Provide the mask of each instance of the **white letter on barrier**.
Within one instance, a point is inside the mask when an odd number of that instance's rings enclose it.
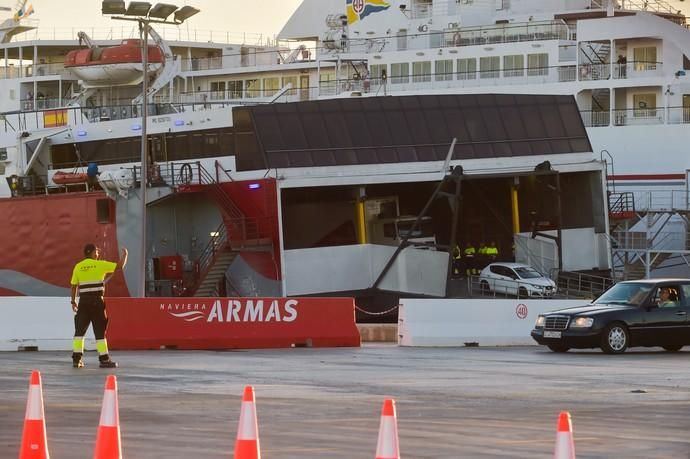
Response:
[[[232,322],[230,321],[240,322],[239,316],[239,312],[242,306],[241,302],[238,300],[228,300],[228,310],[226,318],[226,322]]]
[[[297,317],[297,312],[294,307],[298,305],[298,301],[296,300],[288,300],[285,304],[285,310],[286,314],[283,318],[283,321],[287,322],[291,322],[295,320]]]
[[[253,300],[247,300],[244,316],[244,321],[247,322],[249,321],[254,322],[258,321],[261,322],[263,321],[263,300],[257,300],[256,304],[254,304]]]
[[[271,304],[265,320],[268,322],[272,319],[273,319],[277,322],[281,321],[279,305],[277,300],[273,300]]]
[[[214,303],[207,319],[207,322],[212,322],[214,319],[219,322],[223,322],[223,315],[222,306],[220,300],[216,300]]]

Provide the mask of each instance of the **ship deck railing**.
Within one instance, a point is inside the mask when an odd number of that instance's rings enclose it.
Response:
[[[12,37],[12,42],[19,42],[43,40],[72,40],[78,43],[78,32],[85,31],[93,41],[116,41],[134,38],[138,37],[138,28],[134,26],[108,27],[103,28],[93,27],[78,28],[72,27],[40,27],[37,20],[23,20],[21,24],[28,24],[37,28]],[[199,43],[243,44],[261,46],[274,46],[277,41],[267,34],[224,31],[205,29],[191,29],[173,26],[165,26],[158,24],[154,28],[162,38],[168,41],[190,42]]]

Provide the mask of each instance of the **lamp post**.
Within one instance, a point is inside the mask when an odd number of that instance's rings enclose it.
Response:
[[[126,8],[124,0],[102,0],[102,14],[110,17],[115,20],[134,21],[138,23],[140,32],[142,51],[142,64],[143,70],[142,93],[143,97],[142,105],[141,140],[141,175],[140,179],[141,187],[140,197],[141,201],[141,243],[140,284],[137,296],[142,298],[146,297],[147,225],[147,214],[146,191],[148,179],[148,151],[147,128],[148,104],[148,39],[150,24],[154,23],[159,24],[179,25],[191,17],[199,13],[199,9],[189,6],[184,6],[178,9],[176,5],[161,3],[153,5],[149,2],[131,1]],[[173,14],[173,20],[168,19]]]

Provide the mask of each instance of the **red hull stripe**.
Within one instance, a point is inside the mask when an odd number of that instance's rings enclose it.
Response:
[[[610,180],[685,180],[686,177],[685,174],[632,174],[630,175],[609,175],[608,178]]]

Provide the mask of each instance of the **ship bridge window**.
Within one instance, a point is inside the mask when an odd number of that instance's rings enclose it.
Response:
[[[228,91],[230,99],[241,99],[243,96],[243,81],[228,81]]]
[[[8,158],[8,156],[6,148],[0,148],[0,161],[6,161]]]
[[[417,83],[422,82],[431,82],[431,61],[422,61],[420,62],[413,62],[413,69],[412,67],[413,75],[413,82]]]
[[[391,66],[391,80],[393,84],[409,83],[409,63],[392,63]]]
[[[508,55],[504,57],[504,67],[503,65],[504,73],[504,77],[515,77],[524,75],[524,55]]]
[[[458,80],[476,79],[476,73],[477,67],[476,58],[464,58],[457,60],[457,68]]]
[[[528,76],[548,75],[549,57],[548,53],[540,53],[536,54],[528,54]]]
[[[480,78],[484,79],[491,78],[498,78],[500,73],[500,56],[492,56],[488,57],[480,57]]]
[[[435,81],[449,81],[453,79],[453,60],[440,60],[435,62]]]
[[[211,96],[211,100],[221,100],[225,98],[225,92],[226,84],[224,80],[220,82],[210,82]]]
[[[387,65],[385,64],[375,64],[370,66],[370,78],[376,81],[377,80],[381,79],[383,74],[387,71]]]
[[[277,76],[272,78],[265,78],[263,81],[263,88],[265,96],[271,96],[280,90],[280,80]]]
[[[255,98],[261,96],[261,85],[259,79],[252,79],[248,80],[245,80],[245,90],[247,98]]]
[[[298,79],[297,76],[288,76],[282,78],[282,87],[286,87],[290,83],[292,88],[288,93],[288,95],[292,95],[293,96],[297,94],[298,83]]]

